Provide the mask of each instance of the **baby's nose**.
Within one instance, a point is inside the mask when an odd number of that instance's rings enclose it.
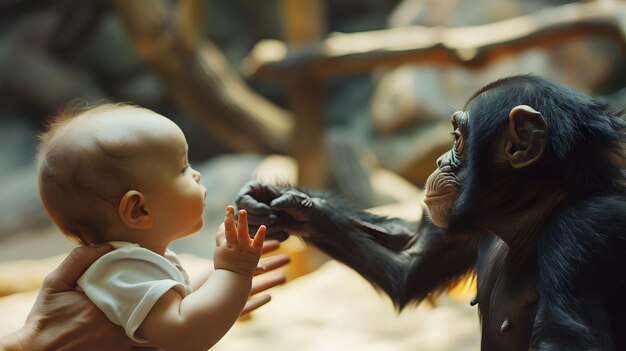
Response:
[[[194,169],[193,177],[195,181],[199,183],[201,179],[201,173],[195,170]]]

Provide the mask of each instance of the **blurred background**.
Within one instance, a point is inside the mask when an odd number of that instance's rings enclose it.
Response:
[[[174,120],[187,135],[193,167],[203,172],[203,183],[208,189],[205,227],[197,235],[175,242],[172,248],[183,255],[192,272],[210,264],[214,233],[226,205],[232,203],[241,185],[254,178],[337,192],[356,208],[371,209],[417,221],[421,216],[421,189],[438,156],[451,146],[449,118],[473,92],[489,82],[509,75],[531,73],[552,78],[622,109],[626,108],[626,1],[506,0],[132,0],[0,0],[0,289],[0,336],[20,327],[43,278],[73,246],[50,223],[39,200],[33,159],[39,134],[47,118],[68,103],[130,102],[148,108]],[[467,306],[472,292],[454,293],[396,314],[388,298],[378,294],[357,275],[292,238],[282,246],[295,260],[287,270],[291,283],[274,290],[272,303],[236,325],[215,350],[236,350],[253,347],[259,350],[477,350],[480,341],[476,309]]]

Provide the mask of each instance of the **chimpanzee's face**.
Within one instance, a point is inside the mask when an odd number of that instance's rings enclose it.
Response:
[[[459,176],[459,170],[463,162],[465,146],[465,135],[467,123],[467,113],[460,111],[453,113],[451,121],[453,127],[454,143],[452,149],[441,156],[437,161],[438,168],[429,176],[426,185],[426,192],[424,201],[427,206],[430,217],[434,224],[445,229],[448,225],[448,217],[459,195],[461,187],[462,181]]]
[[[438,168],[429,176],[426,186],[425,203],[427,205],[430,218],[434,224],[442,228],[449,228],[451,214],[454,209],[456,219],[461,213],[475,217],[488,212],[493,215],[502,208],[480,208],[480,196],[498,196],[498,194],[490,194],[490,186],[481,177],[488,174],[499,182],[505,182],[509,188],[516,186],[517,179],[516,170],[534,165],[542,156],[546,147],[548,132],[548,126],[541,113],[526,105],[519,105],[512,108],[506,116],[476,106],[472,107],[471,101],[467,110],[453,113],[451,121],[453,129],[454,141],[452,149],[441,156],[437,161]],[[474,158],[479,156],[492,161],[480,167],[490,169],[478,169]],[[468,202],[457,206],[457,202],[462,192]],[[482,138],[482,143],[489,147],[479,147],[471,144]],[[478,95],[473,101],[484,102],[485,95]],[[466,184],[471,173],[474,184]],[[471,143],[467,136],[470,130],[473,136]],[[475,223],[480,222],[481,218],[472,218]],[[476,188],[476,181],[481,183],[482,187]],[[487,118],[479,123],[477,118]],[[498,122],[496,123],[481,123],[485,121]],[[474,156],[470,157],[470,147]]]

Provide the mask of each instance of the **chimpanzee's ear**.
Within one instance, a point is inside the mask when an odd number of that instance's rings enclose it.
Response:
[[[505,145],[505,154],[513,168],[522,168],[536,163],[542,156],[546,148],[548,133],[548,126],[541,113],[526,105],[520,105],[513,108],[509,114],[507,139]]]

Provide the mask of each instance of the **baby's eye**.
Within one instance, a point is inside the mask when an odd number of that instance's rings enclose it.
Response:
[[[185,172],[190,166],[190,164],[186,164],[181,170],[181,174],[185,173]]]

